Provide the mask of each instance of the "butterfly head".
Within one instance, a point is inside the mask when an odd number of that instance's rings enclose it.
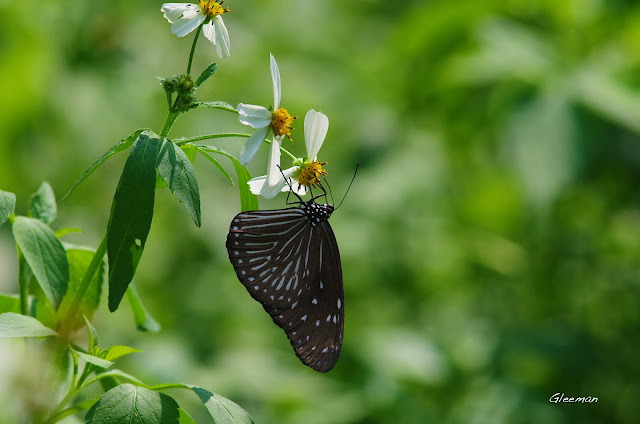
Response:
[[[305,219],[313,225],[311,226],[317,226],[321,223],[327,221],[333,212],[334,210],[334,206],[328,203],[320,204],[316,203],[313,199],[306,202],[302,202],[300,206],[304,213]]]

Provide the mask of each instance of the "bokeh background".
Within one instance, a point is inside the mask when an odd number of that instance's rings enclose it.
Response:
[[[232,57],[219,61],[211,44],[199,43],[193,69],[196,74],[214,60],[220,69],[198,92],[198,99],[270,105],[269,53],[274,53],[282,73],[283,105],[302,118],[311,107],[328,114],[331,128],[322,151],[336,199],[344,193],[358,161],[358,176],[341,209],[331,219],[342,252],[346,310],[345,342],[339,363],[329,374],[319,374],[299,363],[284,335],[237,281],[224,246],[229,222],[239,210],[238,190],[201,156],[195,163],[203,202],[203,226],[198,229],[167,189],[157,193],[154,221],[136,279],[143,301],[164,329],[159,333],[137,332],[126,304],[113,315],[103,306],[94,319],[104,345],[127,344],[146,351],[121,362],[122,368],[153,384],[175,381],[197,384],[237,401],[259,423],[631,423],[640,415],[640,274],[640,4],[622,0],[393,1],[227,0],[232,12],[224,17],[232,40]],[[0,0],[0,188],[18,194],[18,212],[25,214],[28,196],[46,179],[60,198],[95,159],[131,131],[146,126],[159,132],[166,114],[164,94],[155,77],[184,73],[192,37],[175,38],[159,10],[162,2],[119,0],[100,2],[47,1],[34,3]],[[118,155],[101,168],[60,205],[54,228],[73,226],[85,230],[67,239],[95,247],[106,229],[111,200],[126,156]],[[21,398],[28,396],[30,364],[19,364],[20,354],[1,342],[0,407],[9,423]],[[231,113],[196,109],[180,117],[170,136],[175,137],[246,130]],[[8,224],[0,228],[0,291],[16,292],[16,257]],[[202,404],[188,395],[170,391],[199,422],[208,422]],[[596,404],[553,404],[548,398],[558,392],[571,396],[598,396]],[[265,174],[267,148],[248,167],[253,175]],[[303,156],[302,121],[288,150]],[[210,143],[238,154],[243,139]],[[261,208],[281,208],[285,197],[261,202]]]

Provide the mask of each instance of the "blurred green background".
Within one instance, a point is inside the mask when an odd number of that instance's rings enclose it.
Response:
[[[330,130],[319,159],[325,160],[336,199],[344,193],[358,161],[360,171],[344,204],[331,220],[342,253],[346,309],[345,341],[338,366],[324,376],[300,364],[285,336],[237,280],[224,247],[229,221],[239,210],[238,190],[202,157],[195,162],[203,203],[203,227],[198,229],[167,189],[157,193],[154,222],[137,275],[138,290],[164,331],[156,334],[136,332],[128,307],[111,314],[103,306],[94,320],[105,345],[126,344],[146,350],[121,363],[122,368],[153,384],[172,381],[190,382],[229,397],[249,411],[257,423],[630,423],[640,415],[640,275],[640,4],[624,0],[391,1],[227,0],[232,12],[224,16],[231,40],[231,57],[219,61],[212,45],[200,40],[193,73],[218,60],[220,70],[198,93],[198,99],[271,105],[269,52],[277,58],[282,76],[283,105],[301,118],[312,107],[330,116]],[[18,194],[18,212],[25,213],[28,195],[47,179],[60,199],[87,167],[108,148],[137,128],[162,129],[166,102],[156,77],[183,73],[193,37],[175,38],[159,10],[162,3],[146,1],[75,2],[56,0],[34,3],[0,0],[0,188]],[[68,236],[69,241],[96,246],[106,228],[112,197],[126,156],[120,154],[96,172],[60,206],[54,227],[77,226],[86,232]],[[246,131],[233,114],[214,110],[195,110],[179,118],[170,135],[175,138],[224,131]],[[0,376],[0,410],[13,411],[19,398],[29,397],[29,379],[17,372],[20,354],[2,342]],[[0,291],[16,292],[16,257],[9,226],[0,227]],[[596,404],[553,404],[548,397],[558,392],[571,396],[598,396]],[[199,422],[207,422],[203,406],[187,395],[172,393]],[[267,148],[263,148],[249,167],[253,175],[265,174]],[[288,150],[304,155],[301,120]],[[243,139],[211,143],[237,154]],[[261,202],[261,208],[281,208],[285,197]]]

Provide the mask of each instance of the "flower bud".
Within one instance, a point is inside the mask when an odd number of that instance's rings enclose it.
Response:
[[[191,91],[194,87],[194,83],[190,75],[186,74],[184,74],[179,77],[178,86],[179,91],[183,93],[187,93]]]

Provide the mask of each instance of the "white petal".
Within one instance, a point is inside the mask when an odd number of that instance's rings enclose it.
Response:
[[[244,165],[251,161],[251,160],[266,137],[269,128],[263,128],[257,130],[245,143],[242,148],[240,154],[239,161]]]
[[[277,136],[273,138],[270,148],[270,151],[269,155],[267,173],[267,185],[271,186],[275,185],[278,181],[282,179],[280,168],[280,157],[281,155],[280,148],[283,136]]]
[[[207,17],[198,9],[198,11],[190,16],[185,13],[182,17],[172,24],[171,32],[178,37],[182,37],[188,34],[198,27]]]
[[[266,175],[264,176],[256,177],[251,179],[247,183],[250,187],[251,192],[256,195],[260,194],[263,186],[264,186],[266,179]]]
[[[307,156],[309,160],[314,161],[317,159],[317,155],[324,141],[328,130],[329,122],[328,117],[321,112],[311,110],[306,113],[304,127],[305,141],[307,152]]]
[[[280,106],[281,94],[281,82],[279,70],[277,63],[274,57],[270,53],[270,63],[272,82],[273,86],[274,102],[274,111],[278,110]]]
[[[177,20],[186,12],[194,11],[200,10],[199,6],[195,4],[189,3],[166,3],[162,5],[161,10],[164,14],[164,16],[170,23],[174,23]]]
[[[230,56],[230,41],[228,32],[221,16],[219,15],[212,19],[213,24],[214,22],[216,37],[217,39],[214,43],[216,46],[217,53],[219,57],[224,58]]]
[[[293,188],[293,192],[297,193],[300,197],[306,194],[306,187],[302,185],[299,184],[296,179],[291,178],[290,180],[289,178],[289,183]],[[288,184],[281,190],[284,192],[290,191],[290,188]]]
[[[298,170],[298,167],[293,167],[283,171],[285,178],[280,177],[276,184],[270,186],[266,184],[263,185],[260,193],[264,198],[270,199],[276,196],[279,192],[283,191],[283,187],[287,187],[287,181],[296,170]]]
[[[269,126],[272,120],[272,115],[269,110],[261,106],[243,104],[241,103],[236,107],[239,114],[239,121],[244,124],[252,126],[254,128],[263,128]]]
[[[216,45],[216,34],[215,29],[213,23],[213,21],[209,22],[203,26],[203,34],[209,41],[215,45]]]

